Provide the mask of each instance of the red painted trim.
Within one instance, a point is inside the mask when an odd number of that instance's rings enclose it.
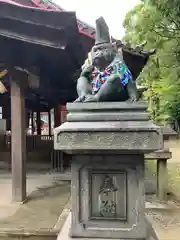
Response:
[[[27,5],[23,5],[19,3],[15,2],[11,0],[0,0],[0,2],[3,2],[14,5],[21,7],[33,9],[37,9],[42,10],[49,11],[53,12],[51,11],[56,11],[53,9],[49,9],[43,8],[45,9],[41,8],[33,7]]]
[[[59,104],[58,107],[59,116],[60,124],[61,124],[65,122],[66,122],[67,118],[67,114],[68,114],[67,110],[66,105],[63,105]]]
[[[39,1],[35,0],[31,0],[32,3],[39,8],[45,10],[51,10],[58,11],[58,9],[55,9],[50,7],[48,8],[44,5],[39,3]]]
[[[91,35],[85,32],[79,28],[79,33],[84,35],[93,39],[95,39],[95,34]]]

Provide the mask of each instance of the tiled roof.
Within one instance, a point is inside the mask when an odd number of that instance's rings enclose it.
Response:
[[[23,7],[37,8],[45,10],[64,11],[66,11],[58,5],[49,0],[13,0],[0,0],[2,2],[6,2],[8,3],[17,5]],[[88,24],[78,19],[77,18],[77,22],[79,30],[80,33],[90,38],[94,39],[95,35],[95,29]]]
[[[93,27],[86,23],[78,19],[77,18],[77,23],[79,28],[79,32],[89,37],[94,38],[95,36],[95,29]],[[61,11],[66,11],[58,5],[49,0],[41,0],[42,3],[43,1],[45,5],[47,4],[49,6],[53,8]]]
[[[78,19],[77,20],[77,21],[79,29],[80,32],[92,38],[96,37],[95,36],[95,28],[94,28],[88,24],[83,21],[82,21]],[[49,0],[44,0],[40,1],[45,3],[43,4],[46,4],[51,7],[58,10],[63,11],[64,11],[66,10],[62,8],[58,5]]]

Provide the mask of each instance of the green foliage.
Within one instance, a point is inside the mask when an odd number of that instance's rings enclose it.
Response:
[[[125,35],[123,40],[129,42],[134,46],[146,40],[147,42],[147,49],[157,49],[156,55],[152,56],[148,64],[138,79],[138,84],[144,86],[148,89],[144,94],[144,98],[149,100],[149,110],[154,121],[163,123],[169,120],[174,120],[180,122],[180,4],[179,0],[144,0],[132,10],[126,14],[123,25],[125,29]]]

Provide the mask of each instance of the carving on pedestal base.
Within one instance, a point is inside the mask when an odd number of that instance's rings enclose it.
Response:
[[[97,170],[92,170],[89,172],[90,176],[90,187],[91,185],[90,192],[90,201],[91,207],[90,205],[91,210],[90,219],[95,220],[107,220],[122,221],[126,221],[127,219],[127,206],[126,202],[127,202],[126,196],[127,180],[127,175],[126,171],[119,171],[111,170],[107,171],[99,170],[95,169]]]
[[[118,189],[113,182],[113,177],[109,176],[110,175],[105,175],[104,179],[103,180],[102,185],[99,192],[99,212],[101,217],[106,218],[117,218],[117,214],[116,207],[117,203],[116,202],[116,193],[118,190]]]

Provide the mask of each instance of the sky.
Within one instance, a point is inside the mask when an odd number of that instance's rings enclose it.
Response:
[[[126,13],[130,10],[140,2],[140,0],[107,0],[109,1],[101,0],[52,0],[57,4],[58,4],[63,8],[70,11],[76,11],[76,14],[79,19],[93,26],[95,26],[95,20],[101,16],[103,16],[106,21],[108,25],[110,30],[110,34],[115,38],[121,39],[122,38],[124,34],[124,30],[122,26],[123,21]]]

